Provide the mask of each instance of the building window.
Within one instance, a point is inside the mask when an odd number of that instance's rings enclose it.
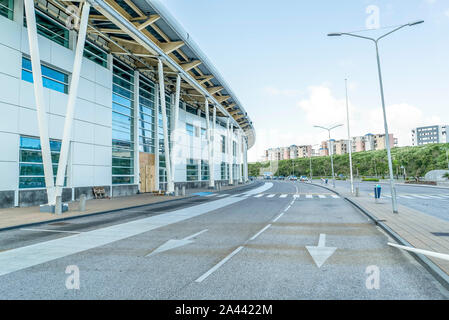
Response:
[[[194,126],[190,124],[186,123],[186,131],[188,135],[193,137],[194,135]]]
[[[68,92],[68,75],[55,69],[49,67],[41,64],[41,68],[43,84],[44,87],[67,94]],[[22,58],[22,80],[33,83],[33,78],[31,61],[23,56]]]
[[[66,27],[52,19],[40,11],[36,10],[36,17],[37,33],[63,46],[67,48],[69,47],[69,31]],[[24,14],[24,26],[27,26],[26,20],[26,16]],[[0,0],[1,1],[5,0]]]
[[[197,115],[197,113],[196,109],[191,106],[187,104],[186,105],[186,112],[196,115]]]
[[[186,168],[186,175],[187,181],[198,181],[198,174],[199,176],[198,169],[198,164],[196,160],[191,159],[187,159]]]
[[[87,41],[85,43],[84,51],[83,55],[88,59],[106,68],[107,68],[108,63],[107,52],[95,45]]]
[[[4,16],[12,20],[13,20],[14,9],[13,4],[14,6],[14,0],[0,0],[0,15]]]
[[[209,169],[209,165],[208,161],[202,160],[201,161],[201,179],[202,181],[206,181],[210,179]]]
[[[221,135],[221,147],[222,153],[226,153],[226,140],[225,136]]]
[[[20,136],[19,167],[19,188],[23,189],[28,188],[46,188],[42,156],[40,139],[34,137]],[[52,159],[53,171],[55,182],[57,172],[59,157],[61,146],[61,141],[54,140],[50,140],[51,157]],[[64,184],[65,186],[67,177],[66,178]]]
[[[201,128],[201,137],[205,139],[207,138],[206,129],[205,128]]]
[[[139,148],[141,152],[151,153],[154,154],[155,150],[154,144],[155,144],[155,98],[155,84],[151,81],[145,78],[141,74],[140,78],[139,91]]]
[[[113,72],[113,100],[112,123],[112,184],[130,184],[134,183],[134,136],[133,132],[134,86],[134,73],[132,69],[118,61],[114,59]]]
[[[227,180],[228,178],[228,173],[229,165],[227,163],[223,162],[221,164],[221,180]]]
[[[237,152],[237,145],[235,141],[233,141],[233,156],[236,156]]]

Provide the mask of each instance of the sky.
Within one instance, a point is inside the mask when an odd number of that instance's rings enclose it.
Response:
[[[348,79],[348,88],[351,136],[384,132],[376,57],[374,43],[366,40],[349,37],[326,37],[329,32],[355,32],[360,35],[376,37],[399,25],[418,20],[425,20],[424,24],[402,29],[379,42],[388,123],[390,131],[398,140],[400,146],[411,145],[411,129],[420,125],[449,124],[449,0],[313,0],[165,0],[166,6],[208,57],[230,86],[248,113],[256,130],[256,143],[248,152],[249,162],[259,160],[266,148],[296,145],[315,145],[327,139],[327,132],[312,127],[316,125],[325,126],[342,123],[346,125],[331,132],[334,139],[347,139],[345,79]]]

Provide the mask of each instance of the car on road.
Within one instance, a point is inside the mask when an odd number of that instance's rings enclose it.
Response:
[[[301,176],[300,179],[301,182],[307,182],[309,180],[308,177],[304,176]]]
[[[291,181],[296,181],[299,179],[295,176],[290,176],[289,179]]]

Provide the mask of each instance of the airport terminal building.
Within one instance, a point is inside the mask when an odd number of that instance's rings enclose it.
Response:
[[[214,187],[217,183],[236,184],[248,181],[247,150],[255,144],[255,131],[249,116],[229,86],[199,48],[159,1],[151,0],[87,0],[83,2],[72,2],[60,0],[0,0],[0,146],[0,207],[27,206],[49,203],[54,204],[58,196],[65,202],[79,199],[81,193],[92,197],[92,187],[103,187],[111,197],[166,190],[171,193],[177,187]]]

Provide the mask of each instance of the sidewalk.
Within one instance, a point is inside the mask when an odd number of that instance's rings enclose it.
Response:
[[[416,248],[432,251],[445,254],[449,254],[449,222],[440,219],[402,205],[398,205],[399,214],[393,214],[390,199],[382,198],[376,203],[373,197],[364,192],[358,197],[353,196],[346,188],[336,187],[335,191],[368,212],[375,219],[377,223],[382,223],[406,241]],[[429,257],[430,260],[449,276],[449,261]]]
[[[78,217],[135,207],[192,197],[194,193],[207,192],[217,192],[209,189],[186,189],[186,196],[159,196],[151,194],[140,194],[132,196],[120,197],[110,199],[86,200],[86,211],[82,212],[79,211],[79,202],[69,202],[69,211],[59,215],[48,213],[40,212],[39,207],[40,206],[11,208],[0,209],[0,230],[17,226],[62,220],[69,218]],[[222,186],[221,191],[224,191],[249,185],[251,182],[245,184],[230,186]]]

